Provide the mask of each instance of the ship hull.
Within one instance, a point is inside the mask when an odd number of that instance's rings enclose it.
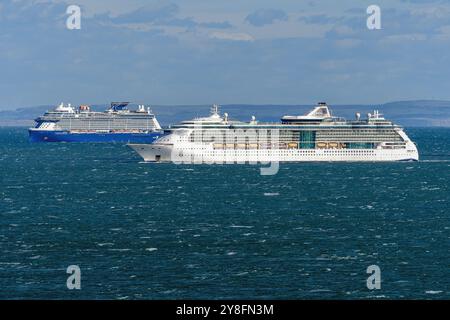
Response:
[[[163,135],[161,132],[140,133],[115,132],[111,133],[73,133],[68,131],[40,130],[29,129],[29,138],[30,142],[76,142],[115,143],[151,143]]]
[[[274,149],[270,150],[216,150],[206,147],[199,147],[190,149],[186,148],[175,148],[170,145],[156,144],[149,145],[133,144],[128,145],[133,149],[147,162],[172,162],[182,164],[187,164],[191,163],[198,164],[202,163],[215,164],[250,163],[285,162],[377,162],[404,161],[419,161],[419,155],[414,144],[410,143],[406,149],[389,150],[387,149],[375,149],[371,150],[363,149],[341,150],[330,149],[298,150],[278,150]]]

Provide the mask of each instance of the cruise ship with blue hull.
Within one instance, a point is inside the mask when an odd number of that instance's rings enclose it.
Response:
[[[155,116],[149,109],[142,105],[139,106],[137,110],[129,110],[127,101],[118,103],[112,103],[109,109],[103,112],[99,112],[91,111],[89,106],[83,105],[76,109],[70,105],[61,104],[53,110],[47,112],[42,116],[36,119],[36,126],[29,129],[29,140],[32,142],[91,142],[142,143],[151,143],[158,138],[162,136],[163,131]]]

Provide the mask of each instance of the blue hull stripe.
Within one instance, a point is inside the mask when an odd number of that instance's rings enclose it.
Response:
[[[65,131],[45,131],[29,130],[29,140],[32,142],[106,142],[129,143],[151,143],[162,135],[162,132],[140,133],[72,133]]]

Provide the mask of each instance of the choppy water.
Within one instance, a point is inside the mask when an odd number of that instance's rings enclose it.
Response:
[[[419,145],[422,161],[415,163],[333,163],[283,164],[276,176],[259,176],[259,167],[246,165],[210,166],[183,166],[167,164],[145,164],[129,149],[123,145],[81,144],[28,144],[25,130],[20,128],[0,129],[0,298],[101,299],[249,298],[294,299],[329,298],[450,298],[450,129],[411,129],[407,131]],[[366,286],[366,267],[377,264],[382,272],[382,290],[369,291]],[[66,287],[66,267],[80,265],[82,290],[69,291]]]

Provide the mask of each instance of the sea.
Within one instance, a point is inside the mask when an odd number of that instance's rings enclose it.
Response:
[[[127,145],[113,144],[28,143],[26,128],[0,128],[0,299],[450,299],[450,128],[405,128],[408,135],[417,143],[421,158],[419,162],[381,163],[281,163],[277,175],[260,175],[260,165],[185,165],[144,163]],[[70,265],[78,268],[79,289],[69,285],[74,280]]]

